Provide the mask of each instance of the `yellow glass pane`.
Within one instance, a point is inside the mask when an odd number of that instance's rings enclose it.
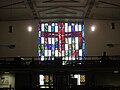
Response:
[[[85,75],[80,75],[80,82],[85,82]]]
[[[49,76],[47,75],[45,75],[44,78],[45,78],[45,82],[47,82],[48,84],[49,80]]]

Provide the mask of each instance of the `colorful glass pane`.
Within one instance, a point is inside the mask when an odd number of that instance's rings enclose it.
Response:
[[[82,23],[42,23],[38,25],[38,52],[39,60],[55,60],[55,57],[62,57],[62,60],[81,60],[84,55],[85,57],[85,46],[84,29],[84,24]]]

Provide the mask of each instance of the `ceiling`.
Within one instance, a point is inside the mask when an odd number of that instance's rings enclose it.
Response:
[[[41,19],[76,19],[90,19],[111,20],[120,20],[120,0],[0,0],[0,21],[20,20],[24,20]]]

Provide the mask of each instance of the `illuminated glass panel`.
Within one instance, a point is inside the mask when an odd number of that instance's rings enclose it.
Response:
[[[82,60],[82,58],[85,54],[85,42],[84,35],[85,37],[84,32],[84,24],[82,23],[42,23],[38,25],[38,52],[39,60],[43,61],[46,60],[55,60],[55,57],[62,57],[62,60]],[[63,64],[65,65],[65,61]]]
[[[40,88],[53,88],[53,75],[49,75],[45,74],[44,76],[44,74],[40,74],[39,77],[39,84]]]
[[[71,78],[76,78],[77,80],[77,85],[85,85],[85,81],[86,83],[85,78],[86,76],[85,75],[77,74],[71,74]]]
[[[80,81],[81,83],[85,83],[85,75],[80,75]]]

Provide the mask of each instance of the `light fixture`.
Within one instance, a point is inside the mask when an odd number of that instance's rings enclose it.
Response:
[[[113,48],[114,46],[114,44],[106,44],[109,48]]]
[[[110,43],[105,45],[108,46],[110,48],[112,48],[116,46],[120,46],[119,42],[118,44],[114,44]]]
[[[28,31],[31,32],[32,31],[32,27],[30,26],[28,26]]]
[[[15,45],[8,45],[8,47],[12,49],[15,48]]]
[[[114,71],[112,72],[116,74],[120,72],[118,70],[114,70]]]
[[[0,47],[7,47],[11,49],[15,48],[15,45],[8,45],[4,44],[6,45],[0,45]]]
[[[11,73],[7,71],[3,73],[8,74]]]
[[[91,26],[91,31],[95,31],[95,26],[93,26],[95,25]]]

